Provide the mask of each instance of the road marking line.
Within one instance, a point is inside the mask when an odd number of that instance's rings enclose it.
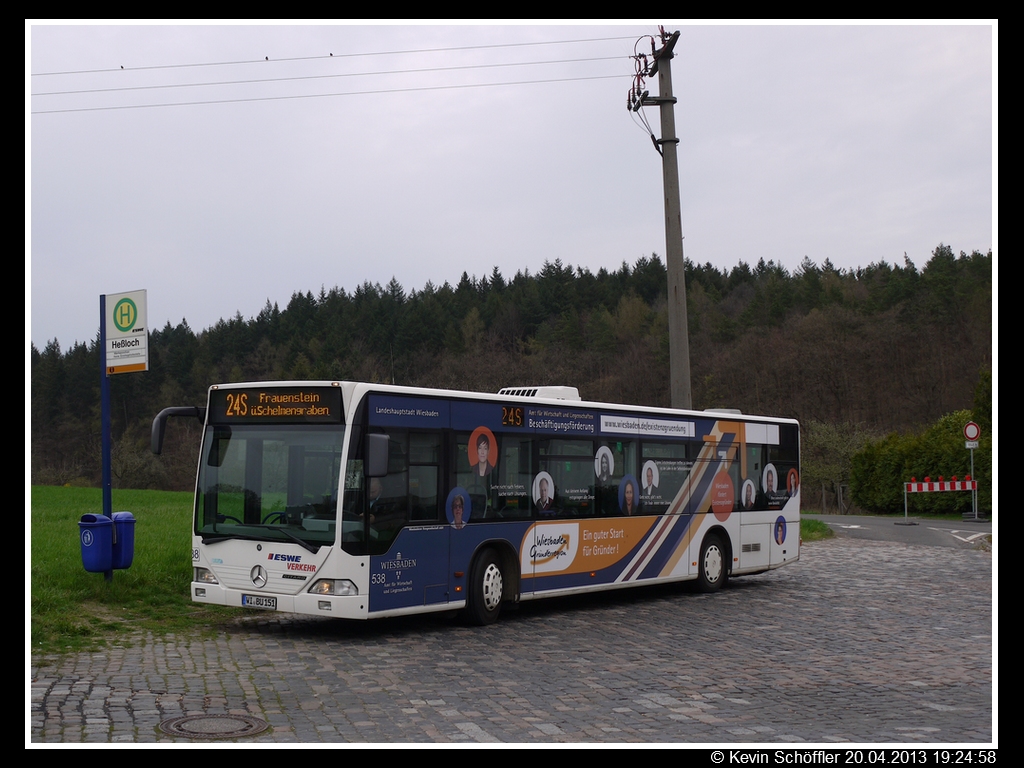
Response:
[[[972,534],[966,537],[962,537],[957,534],[961,531],[955,530],[950,530],[934,528],[930,528],[930,530],[949,534],[955,538],[965,543],[969,543],[981,537],[989,535],[987,532],[980,532]]]

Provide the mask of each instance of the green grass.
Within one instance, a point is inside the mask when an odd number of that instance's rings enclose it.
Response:
[[[126,490],[113,492],[113,511],[131,511],[136,520],[134,559],[130,569],[114,571],[112,583],[105,581],[103,574],[85,572],[82,562],[78,523],[83,514],[102,514],[102,490],[89,488],[33,486],[31,493],[31,648],[33,653],[58,653],[102,648],[113,642],[127,642],[138,630],[160,633],[204,629],[220,624],[238,611],[194,605],[188,596],[191,577],[190,540],[192,493]]]
[[[803,542],[815,541],[833,537],[835,534],[829,525],[821,521],[805,517],[801,517],[801,538]]]

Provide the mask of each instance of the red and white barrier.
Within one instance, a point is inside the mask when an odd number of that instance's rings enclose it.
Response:
[[[905,492],[910,493],[954,491],[969,491],[977,490],[977,481],[971,480],[969,475],[963,480],[959,480],[954,476],[951,480],[947,481],[940,477],[938,481],[933,481],[927,476],[922,483],[915,480],[917,479],[912,477],[911,482],[905,483]]]
[[[978,480],[958,480],[955,478],[948,480],[931,481],[926,478],[926,482],[906,482],[906,493],[911,494],[926,494],[934,492],[938,490],[978,490]]]

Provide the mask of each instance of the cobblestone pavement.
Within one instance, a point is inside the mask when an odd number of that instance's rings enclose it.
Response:
[[[781,743],[993,743],[992,562],[988,552],[838,539],[804,545],[800,562],[767,574],[731,581],[725,590],[708,596],[675,586],[527,603],[489,627],[468,627],[444,616],[426,616],[361,623],[271,615],[248,616],[215,637],[142,637],[130,647],[95,653],[31,659],[30,742],[191,742],[159,731],[159,722],[196,713],[249,715],[270,722],[270,730],[236,742],[417,743],[683,742],[708,744]]]

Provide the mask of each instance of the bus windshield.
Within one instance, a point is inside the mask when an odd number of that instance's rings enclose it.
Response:
[[[339,425],[311,425],[291,426],[265,425],[220,425],[208,427],[204,439],[198,482],[194,531],[208,541],[229,537],[281,541],[291,540],[316,546],[334,543],[344,427]]]

